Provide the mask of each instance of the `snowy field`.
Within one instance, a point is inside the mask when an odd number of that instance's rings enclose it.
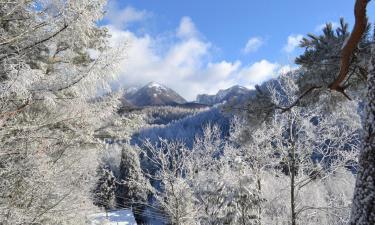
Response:
[[[133,214],[131,210],[129,209],[125,209],[127,210],[119,210],[108,212],[108,217],[106,217],[106,213],[98,213],[91,216],[90,215],[91,225],[137,225]]]

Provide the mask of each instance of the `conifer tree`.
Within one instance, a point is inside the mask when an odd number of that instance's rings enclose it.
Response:
[[[141,150],[136,146],[131,146],[127,144],[122,147],[121,155],[119,182],[117,185],[116,196],[117,198],[116,203],[121,207],[130,207],[138,209],[142,209],[144,204],[147,200],[147,193],[145,189],[146,180],[142,172],[139,155]]]
[[[107,212],[110,210],[115,208],[115,197],[116,179],[113,173],[110,169],[106,167],[103,167],[99,169],[99,178],[97,186],[95,192],[94,200],[96,205],[97,205],[104,208]]]

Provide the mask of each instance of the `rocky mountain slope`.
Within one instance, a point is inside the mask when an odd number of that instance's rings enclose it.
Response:
[[[183,104],[187,102],[186,100],[173,90],[160,84],[152,82],[138,89],[131,88],[125,91],[123,97],[123,101],[133,104],[135,106],[157,106],[176,105]]]

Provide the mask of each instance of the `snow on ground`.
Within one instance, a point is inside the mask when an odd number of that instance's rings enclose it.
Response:
[[[108,213],[108,218],[106,217],[106,213],[98,213],[90,216],[91,225],[137,225],[133,214],[131,210],[129,209],[126,209],[122,210],[117,210],[109,212]]]

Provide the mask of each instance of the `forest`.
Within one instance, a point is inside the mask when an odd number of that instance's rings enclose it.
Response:
[[[277,75],[248,89],[237,86],[219,92],[215,95],[198,95],[197,101],[186,101],[172,90],[156,83],[135,90],[115,88],[113,84],[126,77],[120,77],[123,62],[132,59],[128,40],[112,41],[111,27],[101,25],[107,14],[107,0],[0,0],[0,225],[78,225],[82,224],[229,225],[375,225],[375,30],[367,11],[373,2],[369,0],[352,0],[354,24],[350,24],[342,17],[321,27],[319,33],[306,33],[297,44],[303,50],[293,60],[293,68],[286,71],[278,71]],[[107,215],[129,209],[136,223],[123,221],[111,222]],[[104,220],[94,221],[92,215],[104,214]],[[160,98],[162,90],[166,97]],[[172,97],[179,100],[171,103]]]

